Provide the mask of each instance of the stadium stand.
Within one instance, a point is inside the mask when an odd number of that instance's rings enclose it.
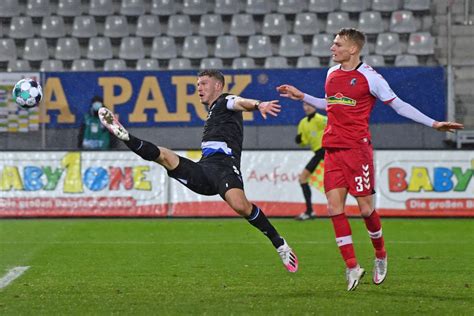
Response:
[[[240,48],[237,37],[230,35],[226,35],[222,36],[219,36],[216,41],[215,51],[214,53],[215,57],[222,58],[236,58],[240,56]]]
[[[121,59],[108,59],[110,60],[106,60],[104,64],[104,70],[107,71],[120,71],[127,70],[127,66],[125,61]]]
[[[136,70],[158,70],[160,69],[159,65],[158,60],[154,59],[141,59],[137,61],[136,66]]]
[[[251,69],[256,68],[256,65],[254,59],[249,57],[244,57],[240,58],[237,58],[233,59],[232,66],[233,69]]]
[[[232,16],[232,20],[231,20],[229,33],[232,35],[237,36],[248,36],[255,35],[256,33],[256,28],[254,20],[252,15],[250,14],[236,14]]]

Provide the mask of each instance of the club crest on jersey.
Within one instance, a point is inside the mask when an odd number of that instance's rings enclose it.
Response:
[[[349,106],[355,106],[356,104],[356,100],[350,98],[345,96],[341,93],[337,93],[333,96],[331,96],[327,97],[327,101],[329,105],[332,104],[337,104]]]
[[[357,79],[356,78],[352,78],[350,82],[351,87],[352,86],[355,86],[357,81]]]

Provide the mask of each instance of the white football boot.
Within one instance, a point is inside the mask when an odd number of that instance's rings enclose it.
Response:
[[[387,264],[388,266],[387,255],[385,258],[381,259],[377,258],[374,260],[373,281],[374,284],[379,285],[385,280],[387,273]]]
[[[124,141],[128,141],[129,139],[129,134],[128,132],[117,119],[113,113],[108,109],[104,107],[101,107],[98,112],[99,118],[102,124],[103,125],[114,135],[118,138]]]
[[[365,274],[365,270],[358,265],[354,268],[350,269],[346,268],[346,277],[348,285],[347,290],[350,291],[354,291],[357,287],[360,281],[364,275]]]
[[[295,273],[298,269],[298,260],[296,255],[293,251],[289,246],[285,240],[284,239],[284,244],[278,248],[277,247],[277,251],[284,265],[288,272]]]

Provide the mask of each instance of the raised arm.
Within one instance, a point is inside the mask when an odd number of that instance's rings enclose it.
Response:
[[[439,131],[449,132],[453,132],[458,129],[462,129],[464,128],[463,124],[458,123],[454,122],[439,122],[427,116],[409,104],[397,97],[388,104],[400,115],[410,119],[414,121],[435,129]]]
[[[281,106],[278,104],[278,100],[266,101],[259,101],[259,100],[237,97],[233,104],[233,110],[238,111],[251,111],[258,110],[264,119],[266,119],[268,114],[276,117],[281,110]]]
[[[295,87],[291,85],[284,84],[276,88],[282,97],[291,98],[289,99],[303,101],[312,106],[318,109],[322,110],[326,110],[327,104],[326,99],[322,98],[317,98],[308,94],[304,93]]]

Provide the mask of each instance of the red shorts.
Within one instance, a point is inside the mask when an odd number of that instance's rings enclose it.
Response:
[[[325,164],[324,169],[324,182],[325,192],[338,188],[347,188],[350,194],[354,196],[365,196],[375,194],[374,188],[375,184],[374,177],[373,154],[373,149],[371,145],[364,145],[359,148],[346,148],[342,149],[334,148],[326,148],[326,151],[324,160]]]

